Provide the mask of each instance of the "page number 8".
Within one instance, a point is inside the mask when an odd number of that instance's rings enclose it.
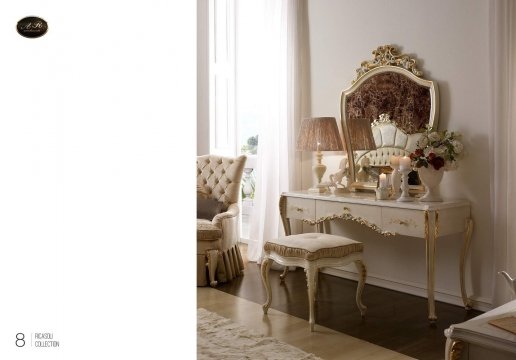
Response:
[[[16,335],[16,339],[15,343],[17,347],[23,347],[25,345],[25,341],[24,339],[25,337],[23,333],[17,333]]]

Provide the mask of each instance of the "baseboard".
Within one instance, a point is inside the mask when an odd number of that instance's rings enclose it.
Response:
[[[401,281],[394,279],[390,279],[374,274],[368,274],[367,277],[366,283],[372,285],[426,298],[427,296],[426,289],[423,285],[415,283]],[[447,290],[439,289],[435,289],[435,299],[446,303],[460,306],[464,306],[461,298],[460,293],[454,293]],[[485,312],[493,309],[492,300],[486,298],[473,296],[471,299],[473,308],[477,310]],[[330,275],[357,281],[357,274],[353,272],[336,268],[325,268],[320,271]]]

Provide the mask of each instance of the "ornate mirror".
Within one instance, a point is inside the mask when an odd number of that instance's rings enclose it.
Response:
[[[349,187],[352,191],[373,189],[377,187],[378,176],[383,172],[389,172],[390,156],[407,156],[414,150],[422,130],[428,125],[436,128],[438,119],[438,91],[436,83],[422,78],[422,72],[416,68],[416,60],[405,54],[399,54],[397,49],[391,45],[384,45],[373,51],[373,60],[362,62],[357,72],[357,77],[349,88],[341,93],[341,119],[349,166]],[[416,177],[410,187],[416,190],[423,190]],[[371,130],[365,135],[358,130],[368,129],[369,125]]]

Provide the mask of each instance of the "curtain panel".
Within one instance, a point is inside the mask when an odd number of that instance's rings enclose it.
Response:
[[[497,272],[504,270],[516,277],[516,222],[514,216],[516,212],[516,141],[516,69],[516,3],[512,0],[491,0],[490,5],[490,70],[491,115],[489,141],[490,151],[491,229],[494,253],[493,282],[493,306],[498,306],[511,300],[511,292],[505,281]]]
[[[295,147],[298,131],[302,118],[309,114],[309,61],[307,0],[265,0],[263,4],[263,41],[258,45],[257,54],[263,54],[263,63],[261,81],[265,81],[264,105],[267,109],[265,116],[260,121],[259,137],[260,141],[257,154],[257,172],[254,207],[250,225],[250,239],[248,249],[248,260],[261,263],[264,242],[282,235],[283,231],[279,211],[279,198],[282,192],[301,189],[301,154]]]

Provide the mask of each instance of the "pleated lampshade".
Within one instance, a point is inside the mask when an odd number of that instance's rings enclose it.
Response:
[[[350,139],[351,147],[354,151],[357,150],[376,150],[376,146],[372,132],[370,120],[366,119],[354,118],[348,120],[348,128]]]
[[[336,121],[335,117],[316,117],[312,118],[304,119],[301,125],[297,141],[297,149],[307,151],[343,151],[343,145]]]

